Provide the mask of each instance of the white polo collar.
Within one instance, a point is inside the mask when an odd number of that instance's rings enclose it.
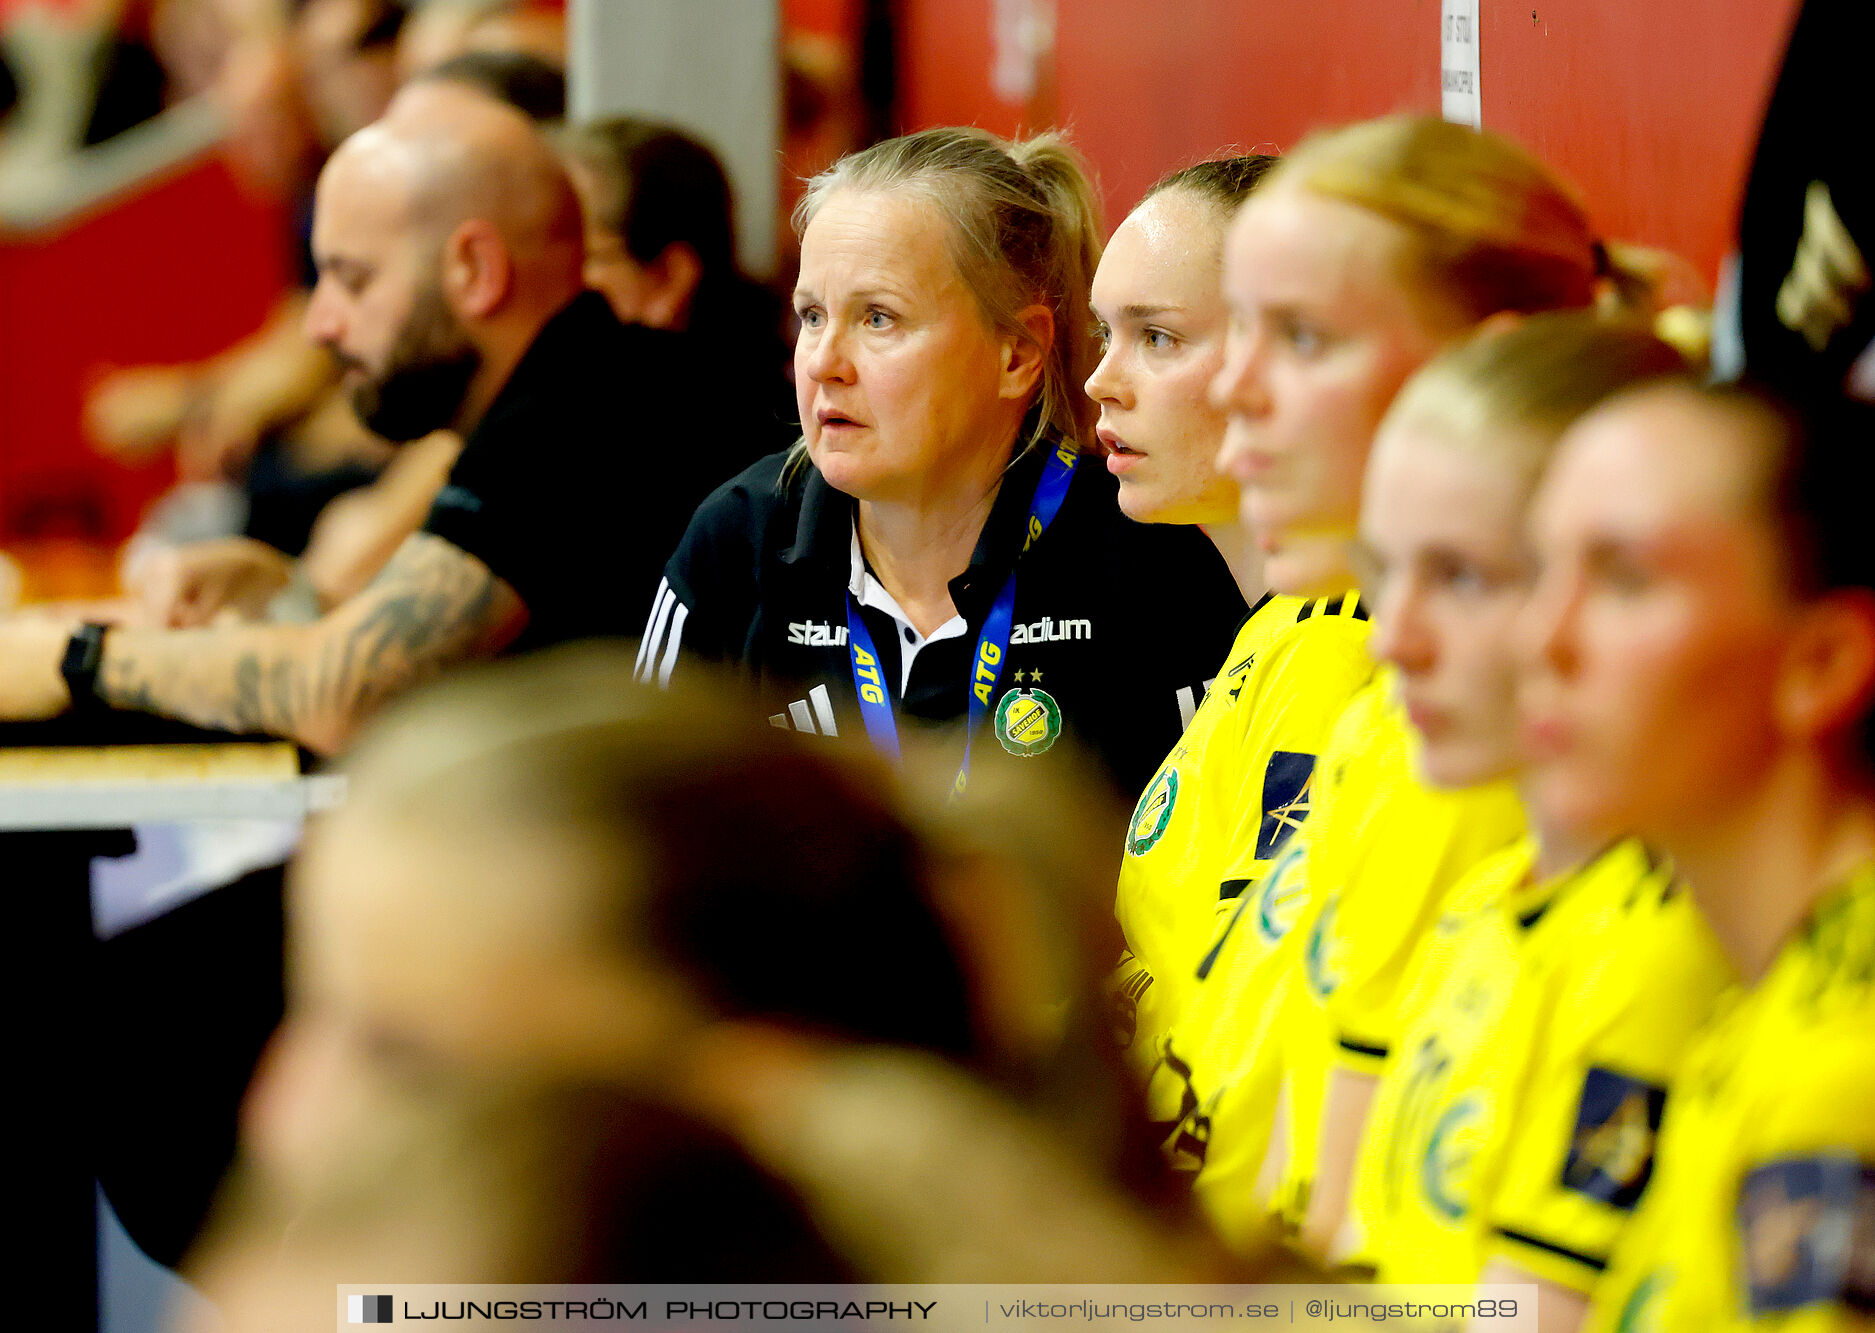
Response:
[[[893,619],[899,645],[901,665],[899,695],[902,699],[908,691],[912,667],[917,655],[927,644],[964,636],[969,628],[962,614],[956,614],[928,636],[921,635],[892,595],[876,578],[865,563],[855,516],[850,545],[849,591],[860,606],[882,611]]]

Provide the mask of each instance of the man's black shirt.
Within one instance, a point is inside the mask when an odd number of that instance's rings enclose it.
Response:
[[[523,650],[579,638],[636,635],[659,573],[698,503],[719,483],[778,444],[769,384],[724,382],[697,336],[619,323],[601,296],[588,291],[546,324],[466,443],[424,529],[474,556],[514,589],[528,610],[528,625],[513,648]]]
[[[992,698],[992,710],[1013,689],[1045,692],[1059,708],[1063,730],[1097,755],[1128,800],[1138,792],[1183,732],[1186,716],[1227,654],[1246,605],[1219,553],[1196,528],[1136,524],[1119,511],[1115,483],[1094,459],[1082,460],[1056,520],[1025,555],[1021,547],[1044,455],[1038,449],[1014,464],[1005,477],[967,569],[950,583],[952,602],[969,627],[964,635],[929,642],[920,649],[902,696],[900,627],[886,611],[862,609],[901,725],[954,725],[966,719],[978,635],[1013,566],[1018,572],[1011,643]],[[716,491],[698,510],[653,602],[640,657],[643,678],[658,679],[686,658],[734,665],[751,680],[772,723],[798,730],[865,737],[846,641],[855,505],[804,460],[783,487],[784,454],[761,461]],[[1007,750],[987,722],[973,741],[972,768]]]

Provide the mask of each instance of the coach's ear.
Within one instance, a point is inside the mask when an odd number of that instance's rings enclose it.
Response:
[[[446,300],[459,319],[481,320],[494,313],[509,296],[513,280],[513,261],[504,238],[493,224],[473,217],[459,224],[445,240],[441,262],[441,285]]]
[[[1785,652],[1776,699],[1776,717],[1781,729],[1794,738],[1820,742],[1853,729],[1875,701],[1875,594],[1860,590],[1840,590],[1825,597],[1802,615]]]
[[[1042,379],[1056,333],[1053,311],[1047,305],[1038,303],[1022,309],[1016,316],[1017,332],[1006,334],[1002,340],[1001,370],[999,376],[999,397],[1005,400],[1025,399]]]

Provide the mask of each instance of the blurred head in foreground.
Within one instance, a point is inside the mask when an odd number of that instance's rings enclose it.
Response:
[[[587,646],[463,673],[400,703],[348,757],[348,804],[312,831],[292,884],[289,1017],[248,1102],[247,1149],[254,1175],[299,1209],[371,1170],[369,1149],[384,1124],[431,1117],[467,1083],[499,1099],[567,1083],[605,1083],[705,1117],[809,1201],[815,1221],[859,1271],[887,1280],[976,1280],[1185,1272],[1140,1162],[1145,1155],[1095,1031],[1092,980],[1111,956],[1110,881],[1098,850],[1113,819],[1068,778],[1039,789],[1014,770],[987,766],[966,802],[943,804],[950,768],[912,754],[905,786],[866,747],[843,748],[742,720],[738,700],[706,691],[636,691],[628,654]],[[469,1231],[458,1251],[480,1255],[481,1232]],[[784,1246],[801,1277],[819,1272]]]
[[[345,1156],[317,1175],[299,1179],[250,1160],[239,1165],[223,1189],[214,1218],[187,1265],[190,1280],[215,1304],[220,1329],[325,1330],[332,1326],[335,1287],[360,1280],[403,1283],[836,1282],[853,1280],[791,1193],[715,1130],[658,1102],[592,1085],[521,1086],[443,1075],[380,1105],[373,1118],[354,1127]],[[416,1310],[431,1309],[428,1298],[409,1297]]]
[[[339,1125],[365,1111],[371,1089],[461,1068],[519,1080],[578,1075],[658,1087],[676,1078],[685,1036],[716,1017],[764,1020],[845,1039],[913,1046],[968,1060],[977,1044],[966,981],[931,902],[925,854],[893,809],[893,781],[866,756],[807,748],[768,726],[744,724],[735,705],[708,693],[642,691],[632,686],[630,654],[592,648],[538,657],[456,677],[396,708],[348,760],[348,802],[311,832],[292,883],[290,1016],[251,1104],[258,1148],[317,1155]]]

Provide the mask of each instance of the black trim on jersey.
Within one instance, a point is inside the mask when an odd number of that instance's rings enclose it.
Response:
[[[1578,1263],[1598,1273],[1605,1271],[1608,1263],[1607,1259],[1594,1257],[1526,1233],[1503,1227],[1493,1227],[1494,1233],[1507,1240]]]
[[[1555,890],[1540,904],[1518,918],[1519,926],[1527,930],[1539,923],[1545,915],[1583,881],[1599,862],[1615,850],[1625,839],[1617,839],[1605,845],[1596,853],[1580,863],[1564,877]],[[1645,879],[1630,892],[1626,907],[1632,908],[1636,894],[1644,888]]]
[[[1248,904],[1239,894],[1237,903],[1224,930],[1218,935],[1196,969],[1196,978],[1201,981],[1208,977],[1229,937],[1236,927]]]
[[[1373,1058],[1384,1059],[1390,1054],[1390,1048],[1383,1046],[1377,1046],[1359,1043],[1345,1037],[1337,1040],[1340,1048],[1349,1053]]]
[[[1298,624],[1310,618],[1343,616],[1349,594],[1342,594],[1329,599],[1308,599],[1299,607],[1295,619]],[[1354,594],[1355,603],[1352,609],[1346,612],[1348,618],[1364,621],[1370,619],[1365,603],[1360,600],[1358,594]]]
[[[1242,893],[1244,889],[1254,882],[1251,878],[1224,880],[1220,883],[1219,902],[1236,900]]]
[[[1136,1001],[1154,982],[1152,974],[1141,964],[1137,970],[1128,976],[1119,993],[1120,998]],[[1128,961],[1136,963],[1135,959],[1129,953]]]

